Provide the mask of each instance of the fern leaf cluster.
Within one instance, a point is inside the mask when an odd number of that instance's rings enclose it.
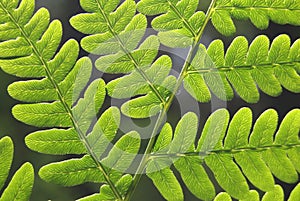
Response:
[[[174,137],[171,126],[167,123],[162,130],[158,138],[147,166],[147,175],[151,178],[158,189],[167,200],[183,200],[183,194],[180,185],[169,165],[173,163],[176,169],[180,174],[187,188],[197,197],[202,200],[212,200],[215,196],[215,189],[205,167],[208,167],[221,187],[229,194],[233,197],[240,200],[246,200],[251,194],[255,194],[255,200],[259,200],[258,194],[250,191],[247,181],[248,180],[257,188],[262,191],[267,192],[266,197],[276,188],[281,188],[275,186],[274,176],[279,179],[287,183],[296,183],[298,180],[299,164],[299,150],[300,110],[296,109],[288,113],[277,130],[278,124],[278,116],[276,111],[272,109],[265,111],[257,120],[252,129],[252,111],[248,108],[241,108],[234,116],[229,123],[229,112],[225,109],[221,109],[213,113],[208,119],[204,127],[200,139],[195,147],[195,140],[198,122],[196,114],[190,113],[186,114],[180,121],[175,130]],[[166,185],[172,185],[168,189]],[[283,197],[275,200],[282,200]]]
[[[199,0],[160,0],[156,1],[152,0],[141,0],[138,5],[138,11],[146,15],[158,15],[151,23],[152,27],[160,32],[158,35],[163,44],[172,47],[187,47],[193,44],[194,41],[197,41],[197,36],[205,23],[205,13],[202,11],[198,11]],[[290,24],[298,26],[300,23],[298,17],[300,10],[299,2],[291,0],[284,1],[276,0],[277,1],[269,0],[256,1],[254,0],[215,0],[211,14],[211,20],[216,29],[222,34],[227,36],[236,33],[236,28],[232,18],[240,20],[250,20],[257,28],[262,29],[268,28],[270,20],[278,24]]]
[[[176,0],[161,0],[157,1],[151,0],[143,0],[138,3],[138,11],[144,14],[149,15],[160,15],[156,17],[151,23],[152,27],[159,32],[158,36],[162,44],[172,47],[188,47],[192,45],[203,25],[205,20],[205,13],[202,11],[197,11],[199,1],[195,0],[184,0],[180,1]]]
[[[29,200],[31,193],[34,181],[34,170],[31,164],[27,162],[22,165],[17,171],[12,178],[8,185],[4,190],[0,198],[1,201],[16,200]],[[0,190],[4,186],[10,170],[12,163],[13,158],[14,146],[12,141],[10,137],[5,137],[0,140],[0,153],[1,161],[0,166],[1,170],[0,177]]]
[[[132,0],[126,0],[113,12],[117,5],[112,10],[105,10],[105,3],[100,1],[93,1],[93,3],[85,1],[80,1],[81,5],[88,13],[79,14],[73,17],[70,21],[74,28],[84,33],[91,34],[82,39],[81,44],[84,49],[92,54],[103,55],[95,61],[96,68],[105,73],[121,74],[129,74],[119,79],[113,80],[107,84],[108,94],[114,98],[130,98],[139,95],[143,96],[128,101],[123,105],[121,109],[124,114],[130,117],[139,118],[146,118],[157,114],[163,107],[168,97],[172,91],[176,81],[175,77],[168,76],[172,65],[171,59],[166,55],[156,59],[160,44],[156,36],[149,36],[139,45],[145,33],[147,25],[146,17],[142,14],[136,14],[136,3]],[[92,29],[93,26],[99,25],[97,20],[101,20],[101,29]],[[92,9],[87,8],[87,4],[95,4],[100,5]],[[94,30],[92,33],[86,30]]]
[[[12,111],[15,118],[27,124],[48,129],[29,134],[25,140],[28,147],[36,151],[49,154],[87,154],[83,157],[51,164],[44,166],[39,173],[44,180],[66,186],[72,186],[88,182],[107,183],[117,198],[124,196],[117,193],[114,183],[120,182],[125,183],[130,181],[127,176],[123,179],[122,174],[130,165],[139,149],[140,143],[139,134],[134,131],[124,135],[116,143],[107,156],[102,156],[108,146],[115,137],[119,126],[120,118],[119,109],[112,107],[105,111],[94,126],[93,121],[102,106],[106,94],[104,81],[100,79],[94,81],[86,87],[90,79],[92,68],[91,61],[87,58],[77,59],[79,51],[79,44],[73,39],[68,41],[58,50],[62,35],[62,24],[57,20],[50,22],[48,11],[43,7],[34,14],[34,0],[22,0],[19,6],[17,1],[10,2],[2,0],[0,4],[2,13],[6,13],[5,24],[0,25],[2,31],[0,49],[1,53],[0,66],[5,72],[20,77],[28,78],[28,80],[16,82],[10,85],[8,89],[10,95],[16,99],[28,103],[16,105]],[[79,98],[83,90],[85,90],[84,97]],[[14,34],[9,33],[13,26]],[[92,126],[92,131],[88,130]]]
[[[238,95],[247,102],[251,103],[255,103],[259,101],[259,93],[258,88],[262,90],[265,94],[275,97],[281,94],[282,90],[282,86],[291,92],[300,93],[299,58],[299,40],[296,40],[292,46],[289,36],[283,34],[274,39],[271,45],[269,39],[263,35],[256,37],[249,47],[247,39],[241,36],[235,39],[224,54],[224,43],[220,40],[213,41],[207,49],[201,45],[188,70],[185,79],[185,88],[195,99],[201,102],[207,102],[211,100],[211,91],[219,98],[223,100],[231,100],[234,95],[232,88],[234,88]]]
[[[17,105],[11,110],[15,118],[28,124],[42,129],[28,135],[25,140],[27,146],[37,152],[56,155],[73,155],[71,159],[44,165],[39,172],[40,177],[46,181],[64,186],[74,186],[89,182],[97,183],[100,187],[99,191],[92,195],[79,199],[80,201],[103,200],[129,200],[143,172],[149,177],[165,199],[177,201],[184,200],[182,187],[176,175],[179,175],[186,186],[197,198],[204,200],[231,200],[231,198],[242,200],[259,200],[260,196],[256,190],[264,192],[262,200],[283,199],[282,188],[275,183],[274,176],[285,183],[296,183],[300,172],[299,141],[300,109],[295,109],[288,113],[279,126],[277,112],[271,109],[264,112],[252,126],[252,111],[248,108],[239,109],[230,122],[229,112],[225,109],[218,110],[209,117],[197,143],[195,142],[198,130],[198,116],[192,112],[185,114],[178,123],[174,131],[171,124],[163,122],[179,88],[183,84],[188,93],[200,102],[207,102],[211,100],[212,93],[222,100],[232,100],[235,90],[242,99],[249,103],[256,103],[259,99],[259,89],[271,96],[279,96],[283,87],[292,92],[300,93],[300,43],[298,39],[292,46],[288,35],[280,35],[271,44],[267,36],[259,36],[249,45],[244,37],[236,37],[225,53],[224,44],[219,40],[213,41],[207,49],[199,43],[209,19],[220,33],[227,35],[235,33],[235,26],[231,18],[250,19],[255,26],[261,29],[267,28],[270,20],[277,23],[298,25],[299,3],[293,0],[280,1],[224,0],[212,0],[207,12],[199,11],[199,0],[142,0],[137,3],[133,0],[126,0],[121,3],[117,0],[80,0],[80,5],[86,11],[71,18],[70,23],[77,30],[87,35],[80,42],[81,47],[86,51],[97,56],[95,63],[96,68],[105,73],[122,75],[106,84],[102,79],[90,80],[93,64],[88,57],[79,58],[79,43],[72,39],[68,41],[59,48],[63,31],[59,20],[50,21],[50,15],[47,9],[42,8],[35,12],[35,0],[0,0],[0,66],[5,72],[24,79],[10,85],[7,90],[12,97],[25,103]],[[124,134],[119,130],[122,114],[134,118],[147,118],[159,114],[146,149],[141,151],[140,133],[133,131]],[[173,64],[170,56],[158,54],[161,43],[170,47],[190,47],[190,51],[178,78],[170,74]],[[127,101],[119,108],[112,106],[100,114],[107,93],[112,98],[123,99]],[[142,151],[144,155],[141,159],[138,169],[133,175],[125,174],[135,158]],[[156,15],[150,24],[159,34],[147,36],[146,31],[148,23],[146,15]],[[12,159],[10,142],[4,140],[8,147],[4,170],[8,170]],[[221,188],[227,192],[217,194],[210,171]],[[294,200],[299,194],[299,184],[290,195],[290,200]],[[26,170],[32,172],[31,166],[27,165]],[[3,179],[7,177],[7,172],[3,172]],[[256,189],[250,189],[250,182]]]
[[[275,0],[263,0],[259,1],[253,0],[217,0],[214,14],[212,16],[212,22],[216,28],[219,32],[225,35],[230,35],[234,33],[236,29],[232,18],[243,20],[248,19],[259,29],[266,29],[269,25],[269,21],[272,21],[278,24],[289,24],[299,26],[300,22],[298,16],[300,12],[300,6],[298,1],[290,0],[285,1]]]

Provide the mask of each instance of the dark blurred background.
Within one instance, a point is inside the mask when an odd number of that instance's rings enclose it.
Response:
[[[37,172],[40,167],[50,162],[59,161],[66,157],[50,156],[36,153],[29,150],[24,143],[24,137],[28,134],[38,129],[23,124],[14,119],[11,114],[11,109],[17,102],[9,97],[6,90],[8,86],[17,79],[4,73],[0,69],[0,78],[1,82],[0,87],[1,100],[0,109],[1,114],[0,119],[0,136],[4,136],[8,135],[12,137],[15,144],[15,156],[13,164],[12,173],[16,171],[24,162],[29,161],[34,164],[36,174],[35,184],[31,200],[36,201],[45,201],[49,200],[58,201],[72,201],[95,192],[99,192],[99,186],[92,184],[88,184],[81,186],[70,188],[66,188],[47,183],[43,181],[38,177]],[[242,107],[247,106],[253,109],[254,120],[265,110],[269,108],[275,108],[278,112],[281,120],[287,112],[299,106],[300,95],[284,91],[281,96],[275,98],[269,97],[261,93],[261,98],[259,104],[247,104],[238,97],[227,103],[222,102],[203,104],[199,104],[199,108],[194,108],[200,111],[200,130],[210,113],[215,109],[226,106],[232,115]],[[202,42],[207,46],[213,39],[222,39],[227,47],[237,35],[243,35],[247,37],[250,42],[258,35],[263,34],[268,35],[271,40],[280,34],[285,33],[289,35],[293,41],[300,37],[300,27],[286,26],[281,26],[271,23],[267,30],[258,30],[248,21],[236,21],[237,33],[231,37],[222,37],[210,24],[206,29]],[[63,43],[70,38],[74,38],[78,40],[84,36],[77,32],[70,26],[69,21],[70,17],[82,11],[77,0],[36,0],[36,8],[45,7],[49,9],[51,14],[51,19],[58,19],[62,21],[64,28]],[[163,200],[148,178],[143,177],[141,183],[136,191],[133,201],[143,200],[144,201]],[[169,121],[176,122],[181,117],[177,110],[180,106],[178,100],[171,108]],[[187,201],[197,200],[184,188]],[[201,8],[206,9],[210,1],[201,1]],[[288,194],[293,185],[286,185],[285,190]],[[89,55],[85,52],[81,51],[81,56]],[[185,54],[187,50],[175,50],[181,52]],[[178,59],[178,63],[183,62]]]

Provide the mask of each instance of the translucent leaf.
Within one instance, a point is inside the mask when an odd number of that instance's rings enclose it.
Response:
[[[273,142],[273,136],[277,128],[278,120],[278,115],[276,111],[272,109],[268,109],[270,110],[266,110],[263,114],[261,114],[255,123],[253,130],[250,137],[249,144],[252,147],[262,147],[271,145]]]
[[[26,56],[31,54],[32,50],[30,46],[28,45],[27,41],[23,38],[18,38],[14,40],[5,41],[0,43],[0,53],[1,57],[0,58],[7,58],[17,56]]]
[[[224,144],[224,148],[227,149],[234,149],[246,147],[248,143],[248,139],[252,125],[252,113],[250,109],[248,108],[242,108],[235,114],[230,123],[225,140]]]
[[[271,172],[262,159],[260,153],[250,152],[242,152],[234,155],[234,157],[237,163],[238,163],[242,170],[245,175],[253,185],[260,189],[264,191],[271,191],[275,184],[272,173]]]
[[[169,6],[168,0],[141,0],[137,5],[137,7],[138,11],[144,14],[149,15],[155,15],[163,13],[165,13],[169,10],[170,4]],[[175,4],[179,0],[170,0],[170,2],[172,2]]]
[[[221,11],[215,12],[214,12],[211,19],[213,24],[220,33],[226,36],[229,36],[235,33],[236,32],[236,28],[231,18],[229,13],[225,11],[219,10]]]
[[[26,136],[25,141],[26,145],[32,150],[42,153],[47,154],[59,155],[72,154],[84,154],[86,153],[86,149],[83,143],[79,140],[77,132],[73,129],[64,130],[60,129],[50,129],[52,130],[47,130],[39,131],[29,134],[31,135]]]
[[[184,82],[184,87],[191,96],[200,102],[209,102],[211,98],[210,92],[206,84],[205,83],[202,75],[197,73],[195,74],[189,74],[185,77]]]
[[[31,164],[29,163],[24,163],[26,164],[22,165],[14,175],[7,187],[4,191],[0,199],[1,201],[14,200],[29,200],[31,193],[34,181],[34,170]]]
[[[103,19],[103,17],[101,14],[97,13],[83,13],[72,17],[70,20],[71,25],[77,30],[85,34],[89,34],[104,33],[108,31],[108,27],[106,25],[105,19]]]
[[[226,192],[222,192],[220,193],[215,197],[214,201],[232,201],[232,200],[229,194],[225,193]]]
[[[294,183],[298,181],[298,174],[289,158],[287,156],[285,151],[283,150],[274,149],[270,149],[263,153],[263,159],[266,163],[274,175],[279,179],[287,183]]]
[[[10,170],[13,158],[13,144],[12,140],[8,137],[5,137],[0,140],[0,151],[1,161],[0,166],[1,170],[0,175],[0,189],[2,189],[2,188],[5,183],[9,173],[9,169]]]
[[[27,104],[17,105],[13,108],[12,112],[15,118],[27,124],[36,126],[41,127],[71,127],[72,125],[69,114],[65,111],[61,103],[59,102],[55,102],[53,103],[49,103]]]
[[[128,98],[136,95],[145,94],[151,90],[149,84],[139,72],[135,71],[129,75],[116,79],[108,83],[107,87],[108,93],[111,97],[118,98]],[[152,66],[144,71],[151,84],[155,85],[160,86],[164,80],[168,75],[172,66],[172,60],[167,56],[162,56],[155,61]]]
[[[85,156],[80,159],[72,159],[56,163],[52,163],[42,167],[39,172],[39,176],[44,180],[50,183],[58,184],[64,186],[73,186],[81,184],[87,182],[101,183],[105,181],[103,174],[99,174],[99,170],[94,161],[90,156]]]
[[[104,101],[105,95],[106,95],[105,88],[105,84],[103,80],[102,79],[98,79],[98,80],[93,81],[89,86],[85,92],[84,97],[85,98],[79,99],[79,100],[76,106],[72,108],[72,114],[73,118],[77,125],[78,132],[86,133],[90,127],[92,122],[96,116]]]
[[[232,18],[240,19],[245,20],[249,19],[257,28],[262,29],[267,29],[270,20],[278,24],[291,24],[296,26],[300,24],[299,19],[295,16],[299,16],[300,8],[299,3],[292,0],[284,1],[265,1],[245,0],[247,1],[240,0],[236,0],[230,1],[224,0],[222,1],[217,1],[213,15],[213,16],[218,15],[220,16],[214,25],[221,34],[227,35],[231,34],[235,32],[235,29],[231,32],[227,31],[225,26],[220,26],[220,23],[224,25],[230,21],[230,27],[235,27],[231,19]]]
[[[251,76],[250,72],[245,71],[236,69],[233,67],[232,71],[227,72],[226,75],[229,81],[230,81],[237,92],[241,97],[242,98],[248,102],[253,103],[257,102],[259,98],[259,93],[257,89],[254,81],[252,77]],[[232,43],[228,49],[225,58],[225,64],[230,67],[243,65],[245,62],[247,52],[248,48],[248,44],[247,40],[243,37],[237,37]]]
[[[157,114],[161,109],[161,101],[157,99],[157,97],[153,94],[152,93],[145,96],[144,96],[128,101],[122,105],[121,110],[124,115],[134,118],[145,118],[153,116]]]
[[[120,112],[118,108],[114,107],[111,107],[105,111],[98,120],[93,129],[87,136],[87,140],[91,149],[96,155],[100,159],[101,156],[111,142],[114,138],[116,134],[119,127],[120,121]]]
[[[179,183],[172,170],[164,164],[164,162],[160,160],[160,161],[153,160],[148,163],[147,168],[147,176],[152,180],[154,184],[161,194],[166,200],[175,201],[184,201],[182,189]]]
[[[294,109],[287,114],[283,120],[276,135],[275,139],[275,143],[278,144],[291,144],[296,143],[299,141],[300,121],[300,110],[298,109]]]
[[[160,40],[163,45],[173,48],[185,48],[190,46],[193,44],[193,40],[190,35],[190,34],[187,30],[183,29],[177,29],[175,30],[163,32],[159,32],[158,35]]]
[[[260,201],[259,195],[257,191],[253,190],[251,190],[248,194],[248,196],[244,199],[239,200],[241,201]]]
[[[293,190],[291,193],[289,198],[288,201],[297,201],[298,198],[299,200],[300,194],[300,184],[298,184]]]
[[[116,170],[120,172],[123,172],[128,169],[134,159],[140,148],[140,137],[138,133],[134,131],[132,131],[121,137],[110,151],[107,157],[101,161],[106,166],[112,169]]]
[[[166,123],[161,130],[158,136],[154,147],[152,151],[153,153],[160,152],[166,152],[168,150],[173,137],[173,133],[171,125],[168,123]]]
[[[95,64],[98,69],[103,72],[110,73],[118,74],[119,73],[128,73],[132,72],[135,68],[135,66],[133,62],[128,54],[119,52],[120,53],[118,53],[114,55],[108,55],[101,57],[97,60]],[[157,55],[159,46],[159,42],[157,37],[155,36],[151,36],[146,39],[143,42],[139,47],[138,49],[131,52],[132,57],[133,57],[139,66],[143,69],[151,65],[151,64]]]
[[[182,178],[184,182],[190,191],[198,198],[202,200],[210,200],[214,198],[215,194],[215,189],[206,172],[202,166],[202,161],[197,157],[182,157],[177,160],[176,160],[174,164],[177,170],[179,171]]]
[[[197,116],[193,113],[189,113],[185,114],[178,123],[175,130],[173,142],[170,145],[169,153],[183,153],[190,149],[194,144],[195,138],[197,133],[198,125],[198,120]]]
[[[204,152],[208,152],[215,149],[220,149],[224,146],[222,142],[225,135],[229,120],[229,115],[228,111],[224,109],[221,109],[216,111],[212,114],[210,116],[207,120],[203,129],[200,139],[199,139],[197,151]]]
[[[246,180],[236,164],[233,161],[232,156],[231,156],[227,154],[222,154],[224,155],[211,155],[205,158],[205,161],[214,174],[215,177],[218,182],[223,189],[235,198],[240,199],[242,199],[247,198],[246,197],[249,192],[249,188]]]
[[[279,185],[275,185],[273,190],[266,192],[262,199],[262,201],[275,201],[273,200],[283,201],[284,199],[284,194],[283,190]]]

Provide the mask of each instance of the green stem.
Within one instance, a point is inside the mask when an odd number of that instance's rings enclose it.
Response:
[[[174,89],[172,94],[167,101],[158,117],[156,124],[151,135],[151,137],[148,143],[144,156],[141,161],[139,166],[133,178],[133,182],[126,195],[124,201],[129,201],[131,198],[140,180],[147,163],[148,162],[150,158],[150,154],[154,146],[156,140],[156,136],[166,117],[168,111],[175,97],[175,95],[181,86],[186,75],[189,67],[198,48],[199,42],[203,35],[205,27],[209,21],[214,10],[214,5],[215,7],[216,0],[212,0],[212,1],[207,11],[205,20],[203,25],[195,37],[195,39],[191,48],[190,49],[189,53],[181,71],[178,78]]]
[[[226,72],[234,70],[252,70],[260,68],[266,69],[267,68],[272,69],[270,68],[275,68],[279,66],[290,66],[292,67],[300,63],[300,61],[285,61],[287,62],[269,63],[250,65],[232,66],[219,66],[216,68],[203,68],[194,70],[190,70],[186,73],[189,74],[200,74],[211,73]]]
[[[163,154],[157,153],[153,154],[149,157],[149,161],[150,159],[161,158],[172,158],[189,157],[193,157],[197,156],[200,157],[204,157],[210,155],[216,154],[220,155],[225,154],[236,154],[238,153],[250,151],[255,152],[263,152],[271,149],[288,150],[300,147],[300,143],[296,143],[298,144],[277,145],[276,144],[272,145],[257,147],[250,147],[231,149],[223,149],[206,151],[190,152],[183,153],[167,154]]]

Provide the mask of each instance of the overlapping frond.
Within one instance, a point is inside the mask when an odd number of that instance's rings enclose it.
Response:
[[[300,24],[299,16],[300,12],[300,6],[299,1],[291,0],[287,0],[283,1],[279,0],[216,0],[215,10],[212,16],[212,22],[218,31],[224,35],[230,35],[236,32],[236,28],[232,19],[232,18],[244,20],[249,19],[257,28],[262,29],[266,29],[269,25],[269,21],[279,24],[289,24],[299,26]]]
[[[12,1],[0,0],[1,25],[0,44],[0,66],[6,73],[25,78],[29,80],[16,82],[10,85],[8,89],[9,93],[13,98],[28,103],[16,105],[12,111],[15,118],[27,124],[48,129],[35,132],[26,137],[27,146],[36,151],[48,154],[85,154],[83,158],[78,158],[47,165],[42,168],[39,173],[44,180],[68,186],[78,185],[86,182],[105,183],[113,193],[114,199],[120,199],[121,195],[115,185],[116,181],[122,182],[122,174],[130,165],[140,147],[139,133],[133,132],[125,134],[119,139],[115,139],[118,130],[120,119],[119,109],[112,107],[106,110],[94,124],[95,119],[102,106],[106,94],[104,81],[100,78],[89,83],[92,67],[91,59],[85,58],[77,59],[79,52],[79,44],[74,40],[69,40],[58,50],[62,35],[62,24],[57,20],[50,22],[48,10],[43,8],[34,13],[34,0]],[[117,23],[125,13],[123,9],[122,15],[118,14],[115,18]],[[112,149],[106,150],[111,143]],[[84,90],[84,97],[79,97]],[[117,140],[114,146],[112,140]],[[113,5],[107,4],[108,8]]]
[[[299,162],[299,153],[300,109],[293,110],[287,114],[277,130],[278,124],[278,116],[275,110],[271,109],[266,111],[260,116],[252,128],[252,111],[248,108],[241,108],[234,116],[229,123],[229,115],[227,109],[221,109],[213,113],[207,121],[204,127],[197,146],[195,148],[195,140],[198,122],[196,114],[188,113],[181,119],[176,128],[174,136],[170,125],[166,124],[162,130],[158,138],[147,166],[147,175],[151,178],[158,189],[167,200],[183,200],[183,194],[180,186],[170,166],[174,164],[175,168],[180,174],[187,188],[197,197],[202,200],[212,200],[215,196],[215,189],[207,172],[206,167],[208,167],[221,187],[231,196],[237,199],[246,200],[251,197],[255,200],[260,200],[257,192],[250,190],[247,180],[258,189],[262,191],[267,192],[265,197],[270,197],[277,188],[274,181],[274,176],[279,179],[287,183],[294,183],[298,182]],[[296,188],[291,197],[295,197],[299,190]],[[226,195],[218,195],[226,200]]]
[[[282,86],[291,92],[300,93],[300,82],[299,69],[300,63],[299,48],[300,40],[295,41],[292,47],[290,38],[286,35],[281,35],[274,39],[271,45],[269,39],[263,35],[258,37],[249,45],[245,37],[238,37],[231,43],[225,55],[224,50],[224,45],[222,41],[216,40],[211,43],[207,50],[201,45],[196,55],[189,68],[186,76],[184,82],[186,90],[197,100],[201,102],[206,102],[211,100],[211,91],[219,98],[223,100],[231,100],[234,94],[233,87],[241,98],[247,102],[252,103],[258,102],[259,98],[259,93],[258,88],[268,95],[275,97],[281,94],[282,90]]]
[[[95,63],[96,67],[102,72],[116,74],[129,74],[119,79],[111,81],[108,86],[109,95],[115,98],[130,98],[138,95],[142,96],[125,103],[122,108],[122,112],[126,115],[135,118],[143,118],[155,115],[160,111],[173,88],[174,77],[168,77],[172,64],[171,59],[167,56],[163,56],[155,60],[157,56],[160,44],[157,37],[152,35],[142,41],[147,27],[147,22],[146,17],[142,14],[136,14],[136,3],[132,0],[127,0],[118,6],[119,1],[105,1],[95,0],[89,1],[81,0],[80,3],[83,9],[89,12],[76,15],[70,21],[73,27],[79,31],[90,35],[82,39],[81,44],[86,51],[100,56]],[[107,11],[106,8],[107,4],[111,5]]]
[[[9,182],[8,186],[4,189],[2,194],[0,198],[1,201],[16,200],[29,200],[31,193],[34,181],[34,170],[31,164],[27,162],[20,167]],[[0,177],[0,189],[2,189],[7,179],[12,163],[13,158],[14,146],[12,141],[10,137],[5,137],[0,140],[0,155],[1,161],[0,166],[1,170]]]
[[[202,11],[197,11],[199,0],[161,0],[142,0],[137,4],[138,11],[146,15],[159,15],[151,22],[152,28],[160,32],[158,35],[161,42],[165,45],[172,47],[187,47],[192,45],[199,33],[204,23],[205,19],[205,13]]]
[[[222,34],[227,36],[235,33],[236,29],[233,18],[240,20],[250,20],[258,29],[266,29],[269,25],[269,21],[279,24],[289,24],[299,26],[300,24],[299,16],[300,12],[300,6],[298,1],[290,0],[283,1],[279,0],[214,0],[213,9],[211,15],[211,21],[215,28]],[[198,10],[199,0],[141,0],[138,5],[138,11],[146,15],[158,15],[152,22],[152,27],[157,30],[162,31],[159,35],[164,44],[171,47],[189,47],[193,42],[193,38],[197,37],[198,32],[203,26],[205,15],[203,12]]]

